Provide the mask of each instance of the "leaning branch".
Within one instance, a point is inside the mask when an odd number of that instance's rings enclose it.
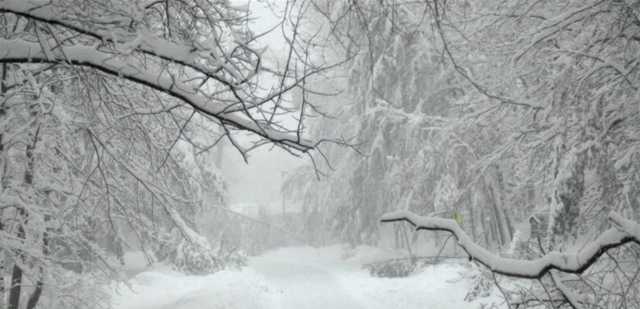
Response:
[[[616,213],[610,213],[609,220],[615,225],[604,232],[600,236],[578,252],[571,253],[551,252],[539,258],[531,260],[521,260],[502,257],[492,253],[474,242],[454,220],[441,218],[420,216],[409,211],[398,211],[385,214],[381,218],[381,222],[391,222],[406,221],[412,225],[418,230],[446,231],[451,233],[457,238],[459,246],[473,259],[484,265],[495,273],[513,277],[536,279],[540,278],[553,269],[568,273],[581,274],[593,264],[602,255],[609,250],[630,242],[640,244],[640,224],[624,218]]]
[[[217,103],[196,91],[190,81],[171,74],[159,65],[148,64],[144,66],[132,55],[115,55],[106,51],[102,51],[95,47],[81,45],[64,47],[63,52],[58,49],[45,53],[39,44],[19,39],[0,39],[0,63],[56,63],[77,66],[89,67],[113,76],[120,77],[133,82],[165,93],[184,102],[200,113],[216,118],[224,125],[230,125],[241,130],[252,132],[274,143],[303,152],[314,149],[314,145],[307,141],[299,141],[294,132],[279,130],[271,126],[263,125],[244,112],[230,113],[225,112],[228,104]]]

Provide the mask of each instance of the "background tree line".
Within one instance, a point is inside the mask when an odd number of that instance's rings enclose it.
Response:
[[[348,241],[354,245],[378,243],[385,235],[380,235],[379,216],[392,210],[408,210],[418,214],[455,218],[476,243],[512,256],[531,259],[547,252],[573,250],[600,235],[608,226],[605,216],[613,210],[631,219],[639,220],[638,145],[638,40],[640,3],[636,1],[402,1],[313,1],[329,25],[336,47],[355,58],[344,72],[348,86],[329,110],[339,120],[321,122],[314,127],[317,132],[353,136],[361,154],[346,152],[336,147],[327,151],[330,163],[327,179],[314,180],[314,174],[301,170],[292,177],[283,190],[302,204],[309,217],[318,218],[314,240],[320,242]],[[594,271],[582,276],[567,276],[560,279],[580,291],[593,294],[587,305],[599,308],[633,304],[637,299],[636,282],[638,249],[625,247],[603,258]],[[548,296],[540,288],[532,293],[536,299],[525,304],[552,307],[572,305]],[[397,246],[406,247],[406,241],[396,236]],[[600,283],[617,282],[610,290]],[[605,276],[603,269],[616,269]]]

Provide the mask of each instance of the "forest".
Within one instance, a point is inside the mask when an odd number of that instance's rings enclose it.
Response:
[[[402,308],[555,309],[640,308],[640,0],[0,0],[0,309],[60,308],[173,309],[242,308]]]

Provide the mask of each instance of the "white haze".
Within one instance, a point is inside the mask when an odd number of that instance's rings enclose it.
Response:
[[[255,213],[255,207],[264,206],[270,211],[281,211],[281,199],[280,188],[286,174],[295,168],[305,163],[305,159],[292,156],[288,153],[276,147],[265,146],[250,152],[248,158],[248,163],[244,162],[237,150],[230,148],[227,142],[224,150],[221,169],[228,187],[229,196],[228,201],[232,208],[248,213]],[[248,1],[249,8],[252,13],[254,19],[251,25],[253,31],[257,34],[265,32],[278,24],[279,18],[275,15],[283,9],[278,7],[278,2],[269,5],[264,1]],[[270,46],[264,55],[267,62],[286,58],[286,44],[281,35],[281,30],[278,28],[263,37],[260,41],[262,45]],[[240,3],[248,3],[245,1],[236,1]]]

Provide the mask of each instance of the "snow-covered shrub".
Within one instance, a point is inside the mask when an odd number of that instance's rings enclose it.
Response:
[[[417,269],[417,264],[415,260],[411,259],[393,259],[375,263],[367,264],[362,267],[367,268],[371,276],[380,277],[392,278],[399,277],[407,277]]]
[[[81,274],[73,271],[70,271],[56,265],[52,265],[45,274],[44,287],[37,308],[65,309],[68,308],[84,308],[88,309],[97,308],[109,308],[110,296],[104,286],[108,284],[109,280],[102,271],[88,271]],[[26,286],[32,284],[32,282],[25,282]],[[28,287],[26,290],[31,291]]]
[[[203,274],[212,273],[230,267],[240,267],[245,265],[246,258],[241,252],[233,251],[216,250],[210,244],[207,239],[190,229],[187,238],[175,228],[172,232],[164,236],[163,243],[157,250],[157,255],[160,260],[170,264],[178,271],[190,274]]]
[[[172,263],[175,267],[179,271],[191,274],[199,274],[216,272],[224,268],[222,261],[217,258],[212,250],[208,247],[204,247],[186,240],[182,239],[178,244],[174,252],[173,251]]]
[[[471,302],[479,298],[486,297],[490,295],[494,287],[494,284],[488,272],[473,273],[475,274],[471,277],[472,287],[465,296],[465,301]]]

